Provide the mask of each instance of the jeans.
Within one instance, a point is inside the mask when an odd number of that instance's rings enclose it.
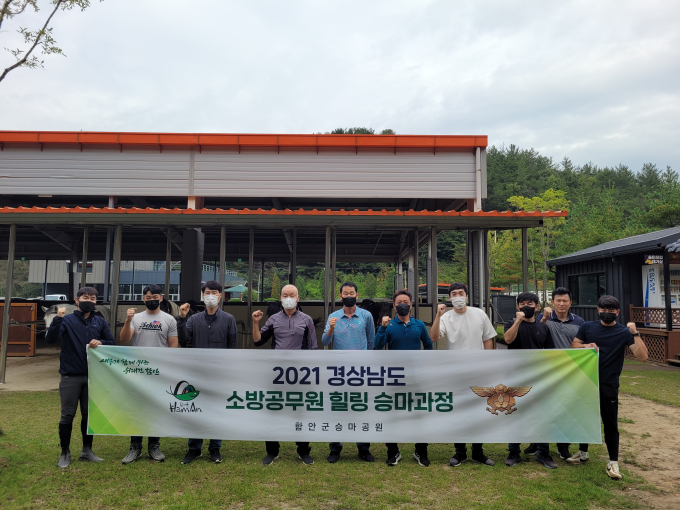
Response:
[[[333,442],[329,444],[331,454],[332,453],[336,453],[339,454],[343,448],[343,444],[339,442]],[[370,443],[356,443],[358,449],[360,453],[364,453],[368,452],[370,447]]]
[[[280,446],[279,442],[275,441],[265,441],[266,451],[268,455],[278,456],[279,452]],[[311,447],[309,446],[309,442],[296,442],[297,448],[297,453],[300,455],[308,455],[311,451]]]
[[[545,456],[545,455],[549,455],[549,443],[536,443],[537,447],[537,454]],[[508,448],[511,454],[519,455],[521,451],[520,447],[520,443],[509,443]]]
[[[82,375],[75,376],[67,375],[62,375],[59,385],[60,398],[61,402],[61,415],[59,423],[59,434],[61,446],[64,449],[69,448],[72,429],[72,423],[75,417],[79,402],[80,404],[81,418],[81,432],[83,439],[83,445],[91,445],[93,441],[93,436],[87,434],[88,407],[88,375]]]
[[[148,446],[150,450],[153,446],[159,446],[160,444],[160,438],[158,437],[148,437]],[[139,445],[140,449],[142,446],[143,440],[143,436],[131,436],[131,445]]]
[[[419,454],[419,456],[427,458],[427,451],[428,443],[415,443],[415,453]],[[387,450],[387,454],[388,458],[396,455],[399,451],[399,447],[397,443],[386,443]]]
[[[203,444],[203,439],[189,439],[188,444],[189,450],[201,451]],[[219,450],[221,448],[222,440],[210,439],[208,450],[210,451],[215,449]]]
[[[619,435],[617,422],[618,414],[618,389],[612,388],[600,387],[600,411],[604,429],[604,439],[609,455],[610,461],[618,461],[619,445]],[[588,452],[588,444],[580,444],[580,451]]]

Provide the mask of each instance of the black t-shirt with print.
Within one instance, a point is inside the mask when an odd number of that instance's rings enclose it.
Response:
[[[530,322],[523,320],[518,329],[517,335],[514,341],[508,344],[508,349],[554,349],[555,347],[553,339],[550,330],[547,325],[538,321]],[[511,328],[516,319],[512,319],[505,323],[505,331]]]

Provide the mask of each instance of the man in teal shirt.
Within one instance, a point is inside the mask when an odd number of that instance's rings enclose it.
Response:
[[[382,317],[382,324],[379,328],[375,338],[375,350],[382,349],[386,344],[389,350],[419,350],[423,349],[432,351],[433,345],[423,321],[410,317],[410,312],[412,304],[412,295],[407,289],[396,291],[393,298],[393,305],[396,310],[396,316],[391,321],[389,316]],[[415,447],[414,458],[420,465],[426,467],[430,465],[427,450],[428,443],[417,443]],[[387,466],[396,466],[401,458],[398,443],[387,443]]]

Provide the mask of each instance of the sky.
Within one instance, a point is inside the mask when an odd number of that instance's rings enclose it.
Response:
[[[680,1],[543,1],[354,1],[104,0],[92,0],[91,8],[57,13],[52,21],[53,35],[67,56],[47,55],[44,70],[17,69],[0,82],[0,130],[52,130],[269,133],[319,133],[342,127],[392,128],[399,134],[432,134],[489,135],[489,145],[533,148],[558,162],[567,155],[575,165],[626,166],[637,172],[645,162],[680,170]],[[26,13],[5,22],[0,33],[0,48],[22,48],[17,28],[33,28],[43,21],[50,5],[40,0],[40,13]],[[13,64],[13,56],[0,50],[0,68]]]

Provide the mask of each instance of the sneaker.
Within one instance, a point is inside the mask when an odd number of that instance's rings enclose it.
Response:
[[[494,461],[490,459],[482,453],[480,454],[472,454],[471,459],[472,460],[486,466],[493,466],[495,465]]]
[[[614,461],[610,461],[607,465],[606,470],[608,476],[613,479],[619,480],[623,478],[623,476],[620,472],[619,469],[618,462]]]
[[[298,454],[298,457],[302,460],[304,464],[309,465],[313,465],[314,463],[314,461],[310,454]]]
[[[221,463],[223,459],[223,457],[222,457],[219,449],[213,449],[209,451],[210,457],[210,461],[214,463]]]
[[[514,467],[517,464],[522,461],[521,456],[517,453],[510,453],[506,459],[505,461],[505,465],[510,467]]]
[[[363,452],[359,452],[359,458],[366,462],[375,462],[375,457],[369,452],[371,451],[367,451]]]
[[[395,453],[397,454],[391,456],[387,458],[386,464],[389,466],[396,466],[401,459],[402,458],[400,452]]]
[[[189,464],[202,456],[202,454],[200,450],[191,450],[190,448],[184,458],[180,463],[184,465]]]
[[[276,459],[280,457],[278,455],[268,454],[267,455],[262,461],[262,464],[266,466],[271,465],[274,461]]]
[[[457,467],[459,466],[467,460],[467,456],[456,453],[449,461],[449,465],[453,467]]]
[[[64,450],[63,450],[58,462],[58,468],[65,468],[69,467],[71,459],[70,453],[70,449],[66,449]]]
[[[125,465],[129,464],[133,462],[142,456],[141,449],[142,448],[136,448],[135,446],[131,446],[128,453],[122,460],[122,464]]]
[[[535,457],[536,461],[542,464],[547,468],[551,469],[555,469],[557,468],[557,464],[555,463],[550,455],[545,455],[538,453],[537,453]]]
[[[80,461],[86,461],[98,463],[104,460],[93,453],[91,445],[84,445],[80,453],[79,458]]]
[[[573,455],[567,458],[565,462],[572,464],[578,464],[589,461],[589,454],[588,452],[578,451]]]
[[[524,450],[524,454],[530,455],[534,455],[537,453],[538,449],[537,445],[536,443],[532,443]]]
[[[420,466],[427,467],[430,465],[430,461],[426,455],[422,455],[417,452],[416,451],[413,455],[414,459],[417,461]]]
[[[568,460],[571,456],[570,452],[569,451],[567,447],[566,449],[562,449],[558,450],[559,455],[562,460]]]
[[[339,452],[332,452],[328,455],[327,460],[330,463],[335,463],[339,460],[340,454]]]
[[[149,447],[148,452],[148,456],[152,459],[157,462],[164,462],[166,458],[164,454],[160,451],[160,446],[156,444]]]

